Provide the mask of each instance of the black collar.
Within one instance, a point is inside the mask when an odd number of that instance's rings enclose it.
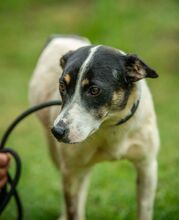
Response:
[[[130,114],[129,114],[124,118],[118,121],[115,125],[116,126],[120,125],[126,122],[133,116],[137,109],[139,105],[139,98],[133,105],[131,109]]]

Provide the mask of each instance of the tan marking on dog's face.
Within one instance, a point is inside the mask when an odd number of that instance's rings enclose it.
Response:
[[[69,84],[71,80],[71,76],[68,74],[67,73],[64,77],[65,82],[68,84]]]
[[[83,87],[87,85],[89,85],[89,80],[87,78],[82,81],[82,85]]]
[[[119,105],[120,101],[123,99],[124,95],[125,94],[121,91],[117,91],[119,92],[114,92],[112,98],[112,105],[117,106],[115,105]]]
[[[96,110],[91,110],[90,112],[95,118],[99,119],[103,119],[107,116],[109,111],[109,107],[105,105],[106,106],[103,106]]]
[[[108,107],[106,106],[101,107],[98,111],[98,117],[100,118],[104,118],[106,115],[107,117],[107,115],[109,111]]]

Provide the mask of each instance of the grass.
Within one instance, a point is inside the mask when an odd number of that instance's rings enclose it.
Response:
[[[159,183],[155,207],[155,220],[179,220],[178,206],[179,202],[179,193],[177,189],[179,185],[178,169],[179,165],[179,152],[178,148],[179,138],[178,132],[179,128],[179,103],[178,99],[179,69],[178,59],[179,55],[179,28],[178,24],[179,16],[179,4],[177,0],[165,1],[160,0],[147,2],[134,0],[118,1],[109,1],[105,0],[91,1],[42,1],[29,0],[21,1],[12,1],[8,0],[0,2],[0,18],[1,22],[0,31],[0,99],[1,103],[0,110],[0,134],[2,135],[9,122],[18,114],[28,107],[28,83],[40,52],[48,36],[54,33],[77,34],[86,36],[95,44],[99,43],[114,46],[129,52],[136,53],[157,70],[160,76],[157,80],[148,80],[153,94],[157,113],[161,139],[161,150],[159,156]],[[31,116],[19,126],[10,139],[8,145],[16,149],[22,157],[23,167],[22,177],[18,188],[24,204],[25,214],[25,219],[30,220],[48,220],[58,218],[62,205],[59,175],[49,159],[48,151],[41,127],[35,117]],[[135,173],[131,164],[126,161],[112,163],[104,163],[95,167],[89,194],[87,208],[87,218],[94,220],[130,220],[135,219],[136,212],[135,191]],[[16,214],[13,200],[1,218],[3,220],[15,219]]]

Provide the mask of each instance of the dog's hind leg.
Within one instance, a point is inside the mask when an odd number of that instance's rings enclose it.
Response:
[[[84,170],[78,170],[77,172],[73,172],[69,174],[65,173],[64,174],[62,170],[63,185],[63,189],[65,204],[65,219],[68,220],[85,220],[85,207],[87,192],[88,187],[89,183],[89,169],[87,170],[82,169]]]
[[[156,159],[152,159],[154,160],[145,162],[139,162],[135,163],[135,164],[137,171],[137,189],[138,209],[138,220],[152,220],[153,216],[153,207],[155,196],[156,189],[157,183],[157,163]]]

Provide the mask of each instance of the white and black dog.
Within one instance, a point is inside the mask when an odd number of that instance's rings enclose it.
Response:
[[[101,45],[96,46],[91,44],[87,39],[78,37],[62,36],[55,36],[47,45],[40,57],[30,83],[30,100],[32,105],[37,104],[51,100],[62,100],[62,104],[61,108],[57,107],[50,108],[39,112],[38,116],[44,126],[50,149],[51,155],[56,165],[61,170],[63,186],[65,206],[65,211],[64,216],[60,219],[71,220],[85,220],[85,205],[89,176],[92,166],[98,162],[114,160],[127,159],[133,163],[137,172],[137,197],[138,207],[137,216],[138,220],[152,220],[153,212],[153,206],[157,182],[157,155],[159,147],[159,138],[154,109],[151,94],[144,78],[155,78],[159,75],[136,56],[127,54],[117,49]],[[49,127],[56,138],[56,140],[51,134]]]

